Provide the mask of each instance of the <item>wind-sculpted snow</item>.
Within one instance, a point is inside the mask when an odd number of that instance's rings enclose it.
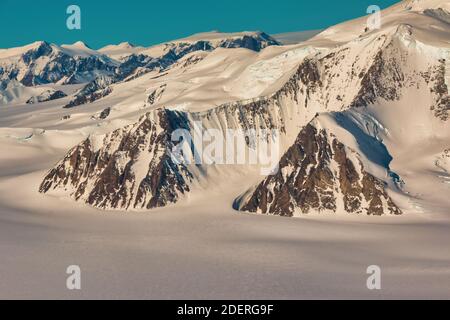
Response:
[[[435,115],[437,117],[443,121],[447,121],[449,119],[450,105],[450,98],[448,86],[445,79],[446,75],[446,60],[440,60],[438,65],[430,71],[430,73],[426,75],[429,76],[428,80],[432,86],[432,92],[434,96],[434,102],[431,108]]]

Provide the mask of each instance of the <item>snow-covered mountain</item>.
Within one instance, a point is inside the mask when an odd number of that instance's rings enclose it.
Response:
[[[293,146],[289,148],[280,161],[280,169],[277,174],[266,178],[260,184],[238,199],[235,204],[237,209],[250,212],[286,216],[292,216],[296,214],[306,214],[312,212],[344,212],[373,215],[394,214],[398,215],[402,212],[386,192],[386,182],[367,172],[358,152],[342,143],[333,132],[333,128],[324,128],[319,116],[302,129]],[[377,146],[372,146],[369,141],[365,141],[368,147],[372,147],[375,151]]]
[[[171,140],[171,134],[175,128],[187,125],[179,120],[175,113],[166,110],[162,110],[157,112],[148,114],[142,117],[137,123],[115,131],[102,137],[89,138],[71,150],[65,159],[61,161],[59,165],[48,174],[40,188],[40,192],[47,192],[52,189],[59,188],[66,189],[71,187],[70,194],[77,199],[101,208],[140,208],[147,209],[163,206],[178,200],[179,195],[189,191],[189,184],[192,176],[185,166],[174,163],[168,153],[172,149],[174,144]]]
[[[56,83],[69,84],[82,83],[93,79],[99,74],[113,74],[117,64],[109,58],[90,49],[86,45],[81,42],[70,45],[59,46],[41,41],[23,47],[4,50],[0,51],[0,80],[3,84],[10,80],[16,80],[26,86],[34,86],[43,84]]]
[[[447,14],[448,4],[441,1],[410,1],[387,10],[383,18],[388,24],[381,30],[366,35],[362,34],[339,48],[345,55],[337,56],[337,68],[345,64],[345,58],[351,56],[354,60],[353,65],[331,75],[327,67],[317,72],[317,78],[324,82],[338,76],[346,86],[353,77],[359,78],[349,87],[356,89],[351,95],[352,102],[339,94],[339,100],[345,101],[341,109],[346,111],[322,114],[310,122],[300,133],[294,144],[282,158],[278,174],[267,178],[238,199],[235,205],[240,210],[267,214],[284,215],[304,214],[312,211],[355,212],[378,215],[383,214],[398,214],[402,212],[386,192],[390,183],[392,191],[402,194],[413,194],[400,176],[391,170],[391,164],[406,155],[417,158],[425,156],[413,152],[422,145],[429,143],[442,150],[448,145],[450,134],[448,120],[450,109],[448,85],[448,64],[450,57],[448,25],[443,24],[442,14],[438,19],[431,20],[430,9]],[[323,32],[322,37],[337,34],[348,29],[349,25],[353,28],[362,21],[354,21]],[[396,162],[398,170],[405,172],[407,165]],[[367,67],[361,69],[355,68],[362,59]],[[353,90],[341,87],[339,91],[348,94]],[[334,51],[328,55],[335,59],[338,52]],[[333,93],[336,86],[329,86]],[[403,23],[390,22],[394,19]],[[363,43],[363,50],[358,48]],[[425,25],[431,26],[427,31]]]
[[[0,50],[0,93],[7,94],[6,90],[9,82],[15,80],[28,87],[46,84],[87,84],[87,88],[81,91],[66,106],[71,107],[93,101],[105,96],[105,87],[99,86],[96,91],[102,91],[94,94],[93,87],[106,82],[113,83],[136,78],[146,73],[156,70],[162,71],[168,68],[186,55],[199,51],[211,51],[219,47],[230,48],[245,48],[256,51],[272,45],[280,45],[277,41],[262,32],[251,32],[231,34],[224,34],[215,32],[202,34],[155,46],[149,48],[137,47],[129,43],[107,46],[97,51],[93,50],[82,42],[59,46],[42,41],[31,44],[23,47]]]
[[[159,58],[166,56],[181,57],[188,53],[195,51],[209,51],[218,48],[244,48],[255,51],[259,51],[269,46],[280,45],[275,39],[263,32],[222,33],[217,31],[212,31],[193,35],[189,37],[176,40],[153,46],[148,48],[136,46],[127,42],[116,45],[109,45],[98,50],[100,53],[105,54],[116,60],[122,60],[131,55],[142,55],[154,58]]]
[[[148,48],[136,47],[128,43],[106,47],[95,53],[80,44],[74,46],[84,53],[79,59],[100,59],[90,79],[66,92],[68,96],[54,101],[35,100],[47,111],[45,118],[28,109],[24,119],[13,118],[13,124],[67,132],[83,132],[82,141],[47,173],[39,189],[41,193],[69,197],[102,209],[145,210],[184,201],[218,190],[228,176],[243,176],[239,190],[248,189],[242,194],[236,191],[234,209],[255,213],[288,216],[316,213],[341,213],[379,215],[398,215],[421,210],[449,210],[447,154],[450,138],[449,113],[450,50],[449,3],[441,0],[402,1],[382,12],[382,29],[367,29],[367,17],[347,22],[328,29],[308,41],[284,47],[264,33],[244,33],[234,34],[206,33]],[[245,140],[245,152],[250,153],[261,140],[272,140],[260,130],[275,130],[280,133],[279,169],[274,175],[260,176],[262,165],[181,164],[174,162],[168,153],[177,145],[169,138],[179,128],[195,134],[200,123],[205,133],[210,128],[223,137],[230,130],[249,132]],[[191,146],[194,153],[200,153],[206,146],[198,141]],[[24,87],[31,84],[22,77],[12,77]],[[30,56],[54,56],[44,48],[43,52]],[[13,54],[7,50],[0,52],[0,58]],[[8,105],[16,98],[10,96],[3,101]],[[24,60],[22,53],[13,55],[20,61]],[[76,72],[66,77],[80,79]]]

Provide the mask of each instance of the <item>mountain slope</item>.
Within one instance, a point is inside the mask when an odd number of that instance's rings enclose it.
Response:
[[[401,210],[397,207],[386,192],[386,183],[367,172],[357,153],[340,142],[332,132],[322,128],[319,120],[315,119],[302,130],[294,144],[280,160],[278,174],[268,177],[253,190],[239,199],[235,203],[236,209],[255,213],[288,216],[310,213],[314,211],[325,212],[337,212],[362,213],[370,215],[401,214]]]
[[[234,34],[210,33],[202,34],[203,39],[198,35],[148,48],[136,47],[128,43],[123,43],[117,46],[108,46],[97,51],[90,48],[82,42],[59,46],[42,41],[18,48],[0,50],[0,92],[5,90],[10,81],[15,80],[26,86],[35,86],[45,84],[60,84],[64,85],[79,84],[87,84],[91,88],[102,79],[109,78],[110,84],[133,79],[156,70],[163,72],[185,56],[197,51],[210,52],[217,48],[244,48],[255,51],[259,51],[266,47],[280,44],[263,32],[247,32]],[[72,107],[97,100],[107,95],[105,91],[106,87],[97,89],[104,92],[89,92],[87,97],[81,90],[72,100],[68,106]],[[31,98],[26,96],[25,100]]]
[[[0,52],[0,82],[5,83],[10,80],[15,79],[26,86],[32,86],[59,82],[66,84],[82,83],[93,79],[100,74],[112,74],[117,65],[115,61],[88,48],[82,43],[78,43],[68,46],[59,46],[45,42],[37,42],[28,46],[17,48],[4,50]]]
[[[103,137],[88,138],[70,151],[66,157],[48,174],[40,187],[40,192],[46,192],[58,190],[71,196],[75,199],[103,209],[114,208],[128,209],[133,208],[155,208],[174,202],[183,194],[189,191],[188,182],[193,178],[183,165],[176,164],[171,158],[168,153],[175,145],[170,139],[173,129],[184,125],[175,113],[167,111],[162,111],[155,114],[146,116],[140,119],[136,124],[115,131]]]

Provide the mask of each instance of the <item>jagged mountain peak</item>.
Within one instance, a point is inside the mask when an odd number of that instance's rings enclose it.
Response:
[[[37,41],[30,44],[18,47],[6,49],[1,49],[0,52],[0,60],[3,59],[10,59],[19,57],[24,54],[30,51],[35,51],[41,49],[46,49],[50,50],[58,47],[45,41]]]
[[[247,31],[230,33],[214,30],[214,31],[198,33],[175,41],[173,42],[201,41],[200,40],[208,41],[209,40],[219,40],[234,39],[241,38],[245,36],[250,37],[262,37],[266,39],[270,39],[276,41],[269,36],[269,35],[264,32],[260,31]]]
[[[39,41],[27,46],[0,51],[0,85],[4,87],[7,82],[16,79],[26,86],[33,86],[52,83],[71,84],[87,82],[91,81],[101,74],[112,74],[117,66],[115,61],[89,48],[82,42],[77,42],[71,45],[64,45],[60,46],[43,41]]]

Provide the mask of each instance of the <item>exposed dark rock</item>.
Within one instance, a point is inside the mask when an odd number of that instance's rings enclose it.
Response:
[[[109,107],[107,108],[106,108],[99,113],[93,116],[92,117],[93,120],[104,120],[108,118],[111,112],[111,108]]]
[[[297,213],[305,214],[324,211],[333,212],[340,210],[350,213],[364,213],[368,215],[401,214],[400,210],[386,193],[384,182],[376,178],[365,171],[361,162],[355,154],[326,131],[317,129],[310,123],[300,133],[295,143],[281,159],[278,173],[265,179],[253,190],[236,201],[236,209],[250,212],[291,217]],[[338,199],[343,199],[343,209],[338,206]]]
[[[245,35],[241,38],[223,41],[219,46],[226,48],[244,48],[249,49],[255,51],[259,51],[263,49],[268,46],[281,45],[276,40],[264,33],[260,33],[255,36],[251,36]]]
[[[448,88],[445,82],[445,60],[441,60],[439,65],[433,68],[430,72],[429,77],[429,81],[432,86],[431,91],[435,98],[435,104],[431,106],[431,109],[434,113],[436,117],[443,121],[447,121],[449,119],[450,107],[450,97],[449,93]]]
[[[71,150],[65,158],[53,169],[46,176],[39,189],[42,194],[55,190],[62,190],[68,193],[77,200],[81,200],[93,206],[104,209],[148,209],[163,206],[177,201],[181,195],[189,191],[189,186],[192,176],[185,166],[173,162],[169,154],[175,144],[170,140],[172,130],[181,126],[186,120],[182,119],[182,115],[165,110],[161,110],[156,113],[145,116],[136,124],[113,132],[104,137],[98,150],[94,145],[93,138],[89,138]]]
[[[147,103],[150,105],[152,105],[159,101],[162,97],[168,85],[164,84],[162,85],[150,93],[147,99]]]
[[[184,114],[165,110],[160,112],[156,120],[150,115],[133,126],[118,130],[106,137],[98,150],[94,147],[91,139],[73,150],[45,179],[41,187],[41,192],[67,188],[72,196],[100,208],[152,208],[176,202],[180,196],[190,190],[189,183],[192,176],[186,167],[175,163],[166,155],[173,145],[169,138],[172,131],[179,128],[189,129],[191,125]],[[238,208],[245,211],[286,216],[319,211],[342,212],[374,215],[402,213],[387,194],[385,183],[367,172],[357,154],[345,146],[329,133],[310,124],[301,131],[295,143],[281,159],[279,173],[266,179],[254,189],[236,202]],[[221,130],[232,128],[245,130],[258,129],[278,129],[282,132],[286,132],[288,118],[305,111],[313,104],[324,106],[323,112],[340,106],[344,108],[368,106],[381,99],[393,101],[401,98],[406,81],[400,59],[385,49],[390,47],[381,38],[366,65],[352,68],[347,74],[337,74],[336,69],[349,55],[349,48],[339,48],[324,57],[313,54],[301,62],[289,80],[276,92],[270,96],[224,104],[209,111],[189,114],[191,120],[218,124]],[[150,64],[163,70],[181,56],[194,50],[212,49],[204,42],[195,44],[180,44],[168,51],[163,60],[131,57],[130,65],[115,81],[138,66],[139,70],[150,70]],[[149,93],[148,100],[149,105],[157,103],[167,88],[162,86]],[[343,83],[356,85],[351,96],[345,92],[334,91],[330,96],[329,90]],[[109,85],[99,90],[85,90],[84,101],[110,87]],[[135,167],[148,166],[147,174],[137,174]],[[286,102],[293,104],[290,110],[284,110]],[[247,144],[251,146],[251,139],[246,139]],[[83,163],[75,168],[74,163]]]
[[[388,101],[400,100],[400,89],[405,77],[395,58],[385,56],[384,51],[380,51],[376,56],[374,61],[367,71],[367,72],[360,75],[361,81],[361,87],[357,96],[355,97],[351,107],[364,107],[374,103],[377,99],[382,98]]]
[[[182,69],[183,68],[186,68],[190,66],[192,66],[198,63],[204,59],[204,56],[200,56],[195,54],[194,55],[187,58],[183,61],[181,61],[175,65],[180,65]]]
[[[57,90],[47,90],[42,93],[38,96],[35,96],[29,99],[26,103],[29,104],[33,104],[45,102],[63,98],[67,96],[64,92]]]
[[[53,52],[53,48],[51,47],[49,43],[43,41],[39,43],[37,47],[30,50],[24,54],[23,53],[22,59],[25,64],[29,65],[33,63],[36,60],[43,56],[47,56],[51,54]]]

